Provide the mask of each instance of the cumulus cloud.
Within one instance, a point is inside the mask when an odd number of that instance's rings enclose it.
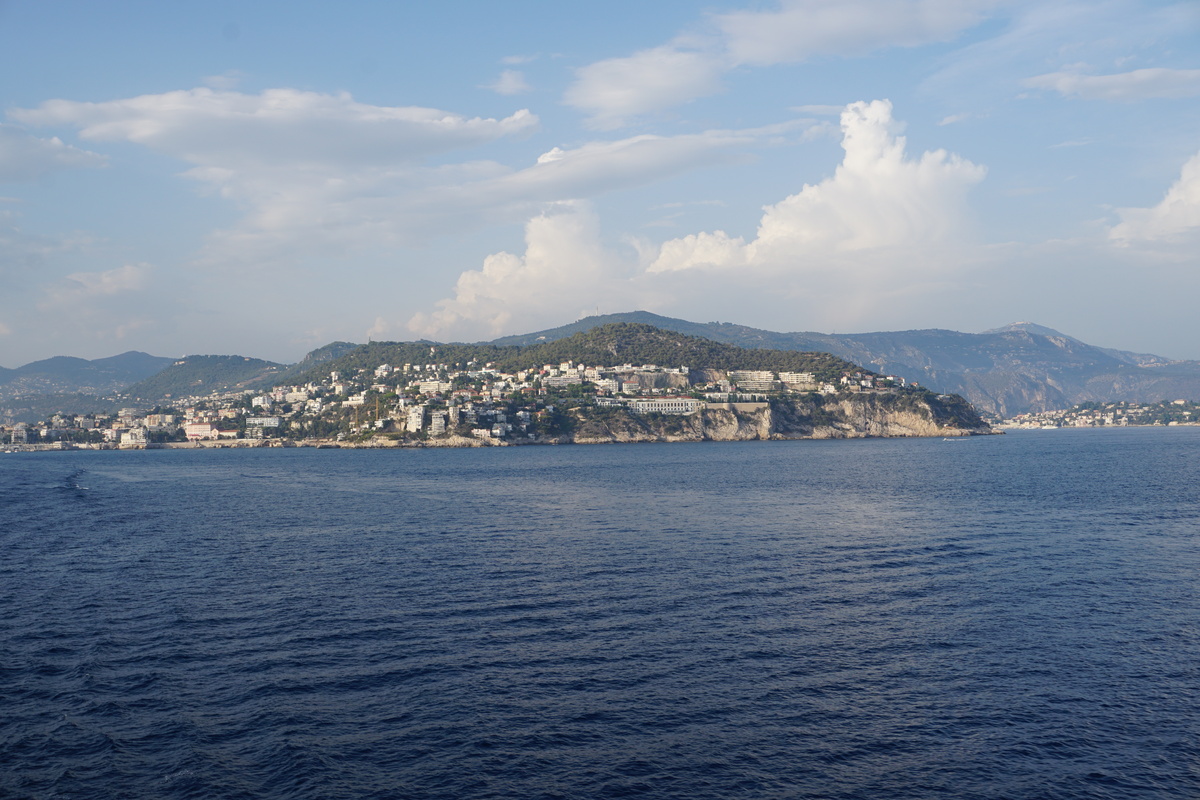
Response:
[[[719,59],[708,53],[678,49],[672,44],[642,51],[628,57],[603,60],[577,70],[575,82],[566,91],[564,98],[566,103],[590,115],[589,123],[600,130],[620,127],[631,117],[679,105],[716,92],[721,88],[720,77],[723,67]]]
[[[596,215],[586,203],[560,203],[527,223],[524,255],[501,252],[486,257],[481,269],[463,272],[457,280],[453,297],[438,301],[436,311],[414,315],[407,325],[416,334],[433,338],[490,339],[508,331],[515,320],[524,328],[551,323],[565,316],[590,314],[598,303],[619,307],[628,295],[629,265],[601,244]]]
[[[963,212],[966,191],[985,176],[984,168],[942,150],[927,152],[914,160],[905,155],[906,142],[892,116],[892,105],[885,100],[852,103],[842,114],[844,160],[831,177],[765,208],[755,239],[749,243],[720,231],[692,235],[664,243],[649,271],[665,272],[695,269],[800,269],[827,256],[884,248],[909,248],[939,245],[951,240],[965,224]]]
[[[561,204],[527,224],[525,254],[499,253],[487,257],[481,269],[463,272],[451,297],[438,302],[436,311],[411,318],[410,330],[429,337],[489,338],[510,331],[515,320],[527,329],[593,310],[598,302],[608,307],[668,308],[688,297],[693,304],[714,297],[755,297],[758,307],[813,306],[812,297],[837,304],[839,319],[866,318],[888,303],[898,303],[944,280],[947,270],[961,265],[963,254],[956,244],[966,223],[966,192],[984,177],[984,168],[939,149],[910,158],[888,101],[851,103],[842,114],[844,159],[831,177],[766,208],[755,238],[749,242],[721,231],[701,232],[670,240],[655,249],[637,241],[639,256],[626,256],[602,247],[594,214],[585,204]],[[541,166],[551,166],[570,160],[569,153],[552,151]]]
[[[48,172],[61,169],[83,168],[103,166],[106,162],[105,156],[64,144],[59,138],[37,138],[16,125],[0,123],[0,182],[33,180]]]
[[[1152,208],[1121,208],[1118,213],[1122,221],[1109,230],[1110,239],[1119,245],[1129,245],[1135,243],[1174,243],[1182,241],[1194,241],[1200,233],[1200,153],[1196,153],[1183,165],[1179,179],[1170,187],[1162,201]]]
[[[1077,72],[1063,71],[1036,76],[1025,81],[1024,85],[1033,88],[1052,90],[1066,96],[1074,96],[1086,99],[1117,101],[1132,101],[1155,98],[1179,98],[1200,96],[1200,70],[1195,69],[1189,70],[1158,68],[1146,68],[1123,73],[1106,75],[1088,75]]]

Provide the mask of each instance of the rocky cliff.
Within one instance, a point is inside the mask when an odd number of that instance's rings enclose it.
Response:
[[[961,398],[941,398],[934,395],[920,396],[880,393],[861,393],[828,398],[815,395],[773,400],[754,410],[705,410],[689,416],[639,415],[612,409],[590,414],[580,410],[576,413],[577,424],[573,432],[558,439],[561,443],[587,443],[774,440],[882,437],[937,437],[978,435],[995,433]]]

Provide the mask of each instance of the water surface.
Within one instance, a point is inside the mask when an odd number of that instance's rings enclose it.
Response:
[[[1200,795],[1200,538],[1200,428],[1025,432],[962,441],[910,440],[542,447],[413,451],[225,450],[0,454],[0,797],[817,798],[1194,798]]]

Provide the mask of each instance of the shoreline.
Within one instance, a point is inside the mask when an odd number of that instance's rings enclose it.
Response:
[[[266,448],[351,449],[460,449],[505,447],[644,444],[663,443],[806,441],[869,439],[958,439],[1003,435],[1005,431],[994,427],[989,430],[949,430],[926,434],[873,434],[856,431],[821,429],[807,435],[772,434],[764,437],[758,436],[723,438],[700,436],[564,437],[525,440],[475,439],[460,436],[434,440],[391,440],[380,437],[373,437],[364,441],[340,441],[333,439],[308,439],[218,440],[158,443],[132,446],[109,443],[51,443],[4,445],[0,453],[5,454],[44,452],[261,449]]]

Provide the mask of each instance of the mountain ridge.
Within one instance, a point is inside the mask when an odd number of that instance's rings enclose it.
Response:
[[[507,348],[545,345],[610,323],[639,324],[748,349],[827,353],[881,374],[897,376],[939,392],[961,394],[982,411],[1002,416],[1064,408],[1086,401],[1154,402],[1171,399],[1200,399],[1200,362],[1175,360],[1155,355],[1094,346],[1054,329],[1031,322],[1017,322],[975,334],[935,328],[833,335],[810,331],[778,332],[727,322],[698,323],[644,311],[588,316],[563,326],[471,344],[427,342],[357,344],[338,340],[312,351],[296,364],[282,365],[242,356],[190,356],[186,359],[231,359],[222,369],[193,360],[192,364],[211,374],[189,376],[177,368],[169,379],[151,380],[160,372],[173,369],[177,361],[134,351],[90,362],[65,356],[34,362],[13,370],[0,369],[0,401],[23,395],[81,394],[102,395],[120,392],[129,397],[227,387],[259,388],[297,380],[337,363],[354,364],[357,354],[368,360],[389,346],[399,359],[417,361],[428,348],[495,347],[497,354]],[[158,363],[161,369],[120,385],[115,373],[123,362],[141,366],[143,372]],[[62,376],[81,376],[74,383]]]

